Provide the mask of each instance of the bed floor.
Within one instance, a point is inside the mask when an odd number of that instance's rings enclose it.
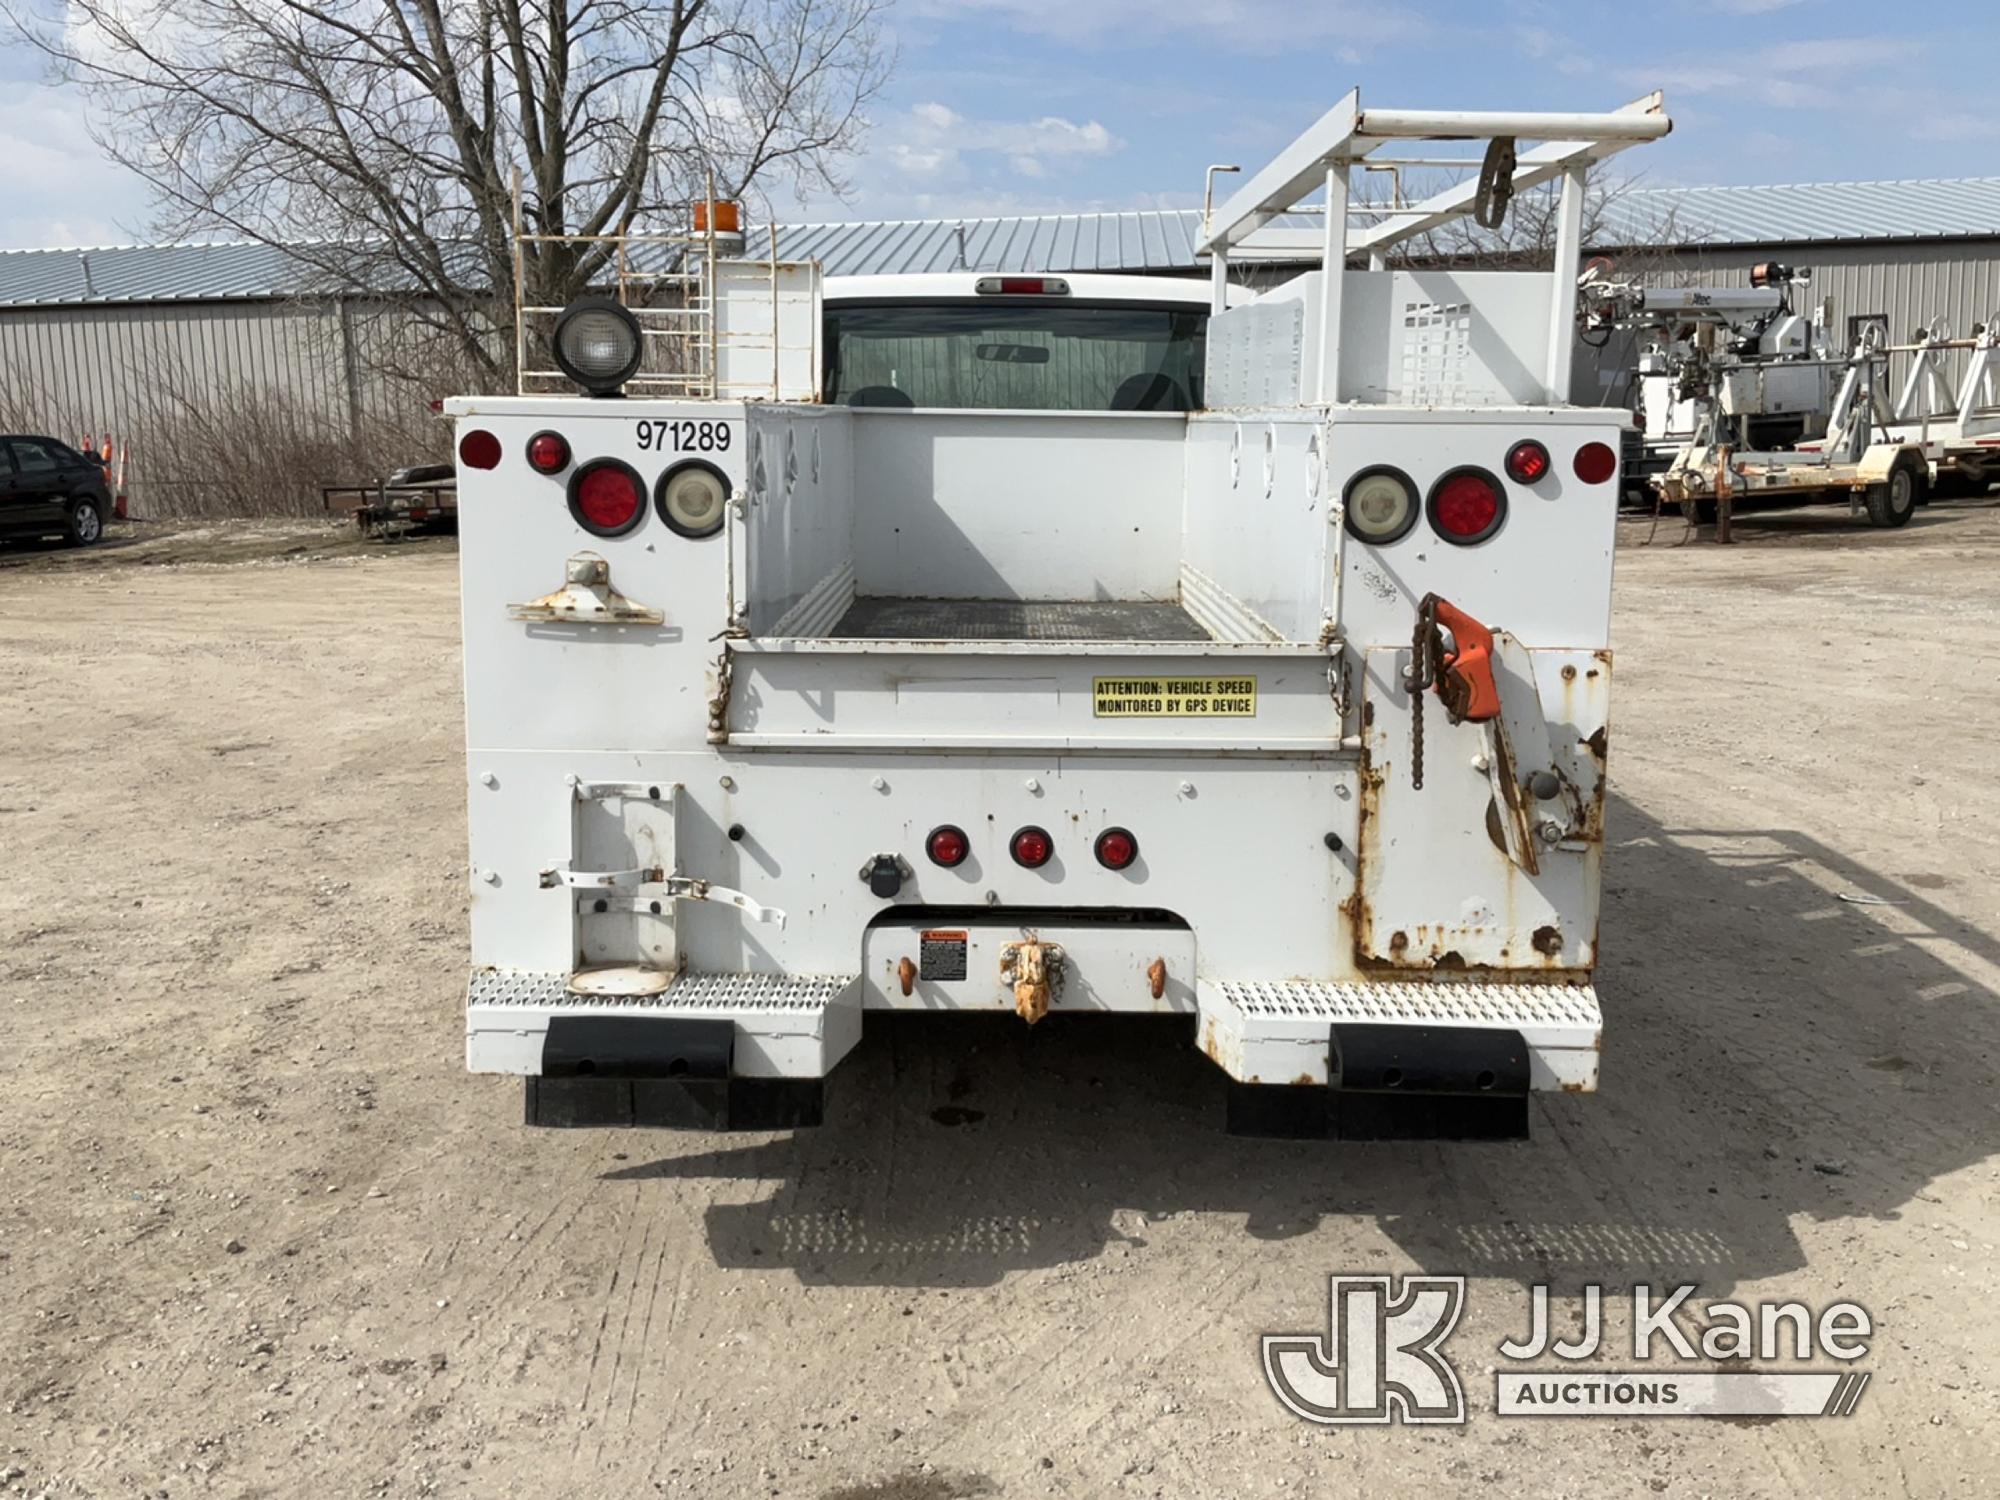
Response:
[[[1055,601],[859,598],[828,635],[837,639],[904,640],[1157,641],[1205,642],[1212,638],[1176,603],[1139,601]]]

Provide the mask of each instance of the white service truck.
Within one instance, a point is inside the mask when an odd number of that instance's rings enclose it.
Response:
[[[1625,412],[1567,405],[1585,174],[1592,161],[1669,130],[1658,95],[1596,115],[1374,110],[1350,94],[1209,217],[1212,283],[987,272],[822,282],[816,266],[699,254],[700,294],[668,316],[589,297],[555,317],[555,362],[585,393],[456,398],[472,886],[467,1066],[524,1078],[530,1124],[780,1128],[820,1120],[824,1085],[875,1010],[1145,1013],[1189,1028],[1227,1078],[1229,1129],[1292,1136],[1503,1138],[1525,1134],[1532,1091],[1596,1088],[1602,1021],[1594,986],[1605,786],[1613,533]],[[1385,270],[1386,248],[1455,214],[1492,215],[1542,182],[1561,194],[1552,271]],[[1350,176],[1396,141],[1474,141],[1467,181],[1413,207],[1370,212],[1349,203]],[[1299,249],[1271,220],[1322,194],[1317,268],[1254,296],[1230,285],[1229,261]]]

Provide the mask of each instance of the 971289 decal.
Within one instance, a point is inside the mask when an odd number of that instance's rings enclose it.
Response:
[[[732,424],[723,420],[657,419],[638,421],[637,426],[637,445],[641,451],[662,452],[728,452],[733,442]]]

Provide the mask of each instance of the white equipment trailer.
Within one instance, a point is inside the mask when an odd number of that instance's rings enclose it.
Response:
[[[994,273],[822,287],[815,266],[705,258],[698,296],[656,326],[600,298],[564,310],[552,339],[564,371],[612,400],[541,394],[453,399],[459,437],[473,961],[465,1018],[468,1067],[525,1077],[529,1123],[777,1128],[819,1120],[823,1085],[874,1010],[1124,1012],[1176,1019],[1228,1076],[1228,1126],[1247,1134],[1484,1138],[1525,1135],[1531,1091],[1596,1088],[1602,1021],[1594,986],[1605,788],[1613,535],[1624,412],[1568,406],[1585,175],[1591,162],[1670,129],[1657,94],[1607,114],[1518,114],[1364,109],[1351,93],[1211,215],[1205,361],[1188,363],[1185,289]],[[1561,197],[1552,273],[1345,269],[1453,215],[1502,211],[1512,193],[1554,181]],[[1349,175],[1397,140],[1479,142],[1470,180],[1408,209],[1350,207]],[[1252,299],[1228,284],[1228,259],[1258,255],[1272,218],[1325,191],[1320,267]],[[949,405],[967,383],[1018,405]],[[1162,303],[1141,333],[1122,303]]]

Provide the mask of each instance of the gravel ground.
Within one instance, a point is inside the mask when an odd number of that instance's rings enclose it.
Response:
[[[1996,1083],[2000,510],[1933,505],[1902,533],[1867,532],[1831,510],[1747,519],[1730,549],[1627,523],[1618,594],[1613,803],[1600,979],[1608,1021],[1603,1093],[1537,1101],[1535,1140],[1516,1146],[1290,1145],[1222,1136],[1220,1075],[1169,1025],[1074,1018],[874,1023],[830,1090],[828,1124],[792,1137],[525,1131],[517,1084],[461,1072],[465,897],[454,560],[447,542],[365,547],[320,528],[121,535],[92,555],[0,549],[0,1301],[0,1495],[802,1496],[825,1500],[1284,1495],[1494,1486],[1539,1495],[1991,1494],[2000,1456],[1995,1400]],[[1699,1281],[1700,1297],[1858,1299],[1877,1319],[1864,1404],[1841,1420],[1536,1422],[1491,1414],[1496,1344],[1524,1330],[1527,1285]],[[1470,1275],[1469,1311],[1451,1343],[1474,1413],[1465,1427],[1310,1430],[1281,1411],[1260,1376],[1257,1334],[1323,1327],[1329,1273],[1415,1270]]]

